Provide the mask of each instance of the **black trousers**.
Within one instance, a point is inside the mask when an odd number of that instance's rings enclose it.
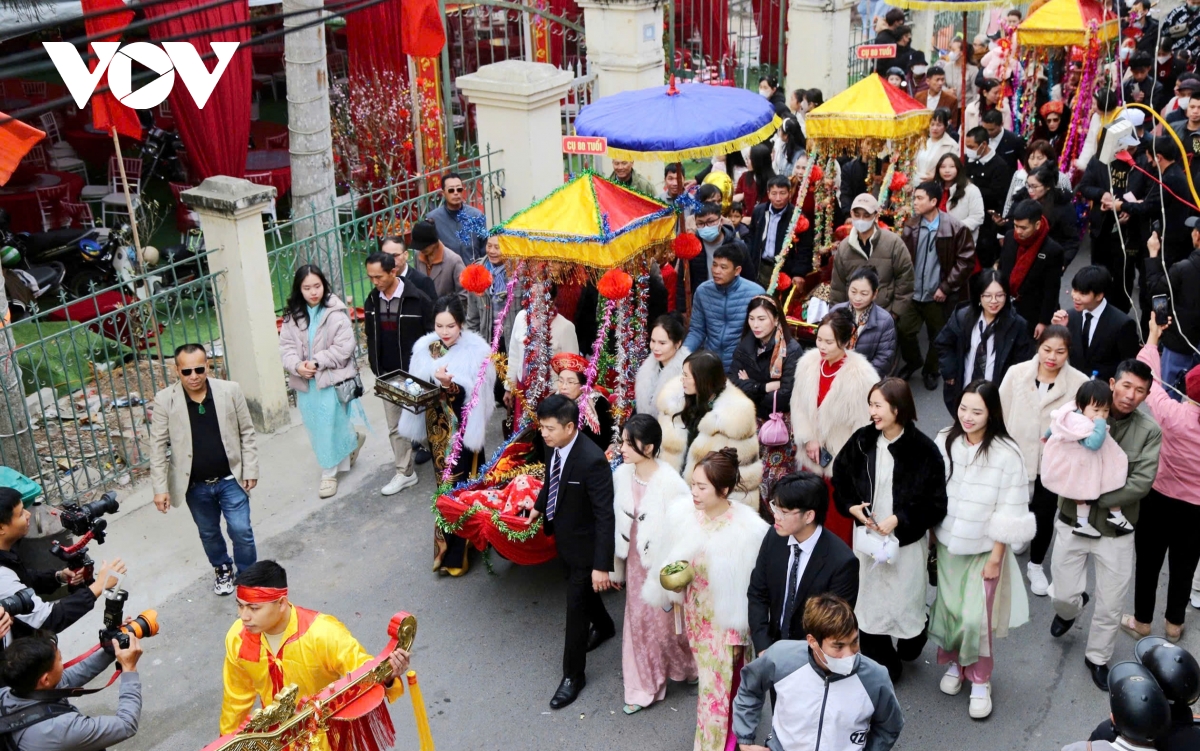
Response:
[[[893,637],[886,635],[869,634],[860,630],[859,634],[861,653],[882,665],[892,674],[896,673],[901,667],[901,661],[912,661],[918,659],[927,641],[927,626],[918,636],[908,639],[898,639],[893,645]]]
[[[1030,562],[1039,565],[1043,563],[1052,541],[1054,532],[1053,524],[1058,508],[1058,496],[1045,488],[1042,484],[1039,475],[1035,481],[1033,493],[1029,505],[1030,511],[1034,514],[1036,521],[1036,533],[1030,545]]]
[[[1168,496],[1152,489],[1142,502],[1135,532],[1135,618],[1141,623],[1151,623],[1154,615],[1159,577],[1165,558],[1169,572],[1165,618],[1171,624],[1183,626],[1193,577],[1200,557],[1200,537],[1195,533],[1200,520],[1200,507]]]
[[[602,634],[615,632],[615,626],[604,605],[600,595],[592,589],[591,568],[566,567],[567,589],[567,605],[565,641],[563,657],[563,677],[578,678],[585,674],[588,634],[593,627]]]

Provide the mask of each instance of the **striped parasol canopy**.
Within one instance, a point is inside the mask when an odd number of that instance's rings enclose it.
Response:
[[[932,111],[900,89],[888,83],[878,73],[873,73],[808,113],[806,117],[807,137],[814,140],[865,138],[894,139],[926,135]]]
[[[1035,11],[1017,27],[1017,41],[1020,46],[1069,46],[1086,47],[1090,41],[1105,42],[1115,39],[1119,32],[1118,19],[1110,9],[1096,0],[1051,0]]]

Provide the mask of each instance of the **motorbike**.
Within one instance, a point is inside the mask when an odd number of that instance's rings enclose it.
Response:
[[[43,265],[30,265],[25,262],[19,250],[14,245],[3,245],[0,249],[0,263],[3,267],[3,281],[11,319],[15,323],[31,314],[36,308],[52,306],[57,302],[59,290],[66,271],[62,264],[54,262]]]
[[[146,167],[143,172],[143,182],[147,183],[155,177],[162,177],[169,182],[186,182],[186,174],[178,155],[182,142],[177,132],[164,130],[156,126],[152,116],[148,110],[141,110],[138,114],[143,126],[144,136],[141,149],[142,162]]]

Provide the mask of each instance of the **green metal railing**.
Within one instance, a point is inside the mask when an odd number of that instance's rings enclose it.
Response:
[[[336,294],[352,308],[361,305],[372,288],[363,266],[368,255],[378,250],[378,238],[389,235],[408,236],[412,226],[441,204],[441,193],[429,189],[445,174],[454,172],[463,177],[466,203],[484,212],[492,224],[501,221],[499,200],[503,187],[503,170],[491,164],[500,153],[485,149],[479,157],[463,161],[362,194],[340,197],[334,205],[322,207],[294,207],[291,221],[266,230],[272,291],[276,313],[282,316],[295,269],[302,263],[313,263],[324,270]],[[316,233],[298,238],[299,230],[317,227]],[[329,273],[334,268],[340,268],[340,274]]]
[[[0,444],[0,462],[43,484],[48,503],[73,502],[145,474],[149,465],[149,424],[154,393],[178,379],[171,363],[176,346],[186,343],[203,344],[209,352],[212,371],[218,377],[229,377],[222,346],[222,323],[219,310],[220,275],[206,272],[208,252],[201,251],[196,258],[147,270],[135,276],[131,283],[93,290],[89,296],[39,311],[9,327],[16,346],[5,366],[19,367],[21,391],[13,394],[0,378],[0,398],[11,413],[24,412],[31,426],[23,438],[35,459],[32,467],[20,451],[8,456]]]

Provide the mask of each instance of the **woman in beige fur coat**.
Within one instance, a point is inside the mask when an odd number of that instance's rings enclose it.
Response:
[[[833,460],[855,432],[869,422],[868,398],[872,387],[879,381],[878,373],[866,358],[847,349],[854,329],[853,316],[845,309],[837,309],[826,315],[817,330],[815,349],[808,352],[798,360],[790,404],[793,435],[800,467],[829,478],[833,470]],[[825,527],[851,545],[853,522],[835,509],[832,494]]]
[[[755,404],[735,386],[727,381],[720,358],[709,350],[698,350],[685,359],[681,376],[664,384],[658,396],[659,421],[664,434],[660,459],[682,472],[682,477],[689,478],[698,461],[709,453],[727,447],[735,449],[738,454],[741,485],[730,497],[759,511],[759,491],[763,469],[759,456]]]

